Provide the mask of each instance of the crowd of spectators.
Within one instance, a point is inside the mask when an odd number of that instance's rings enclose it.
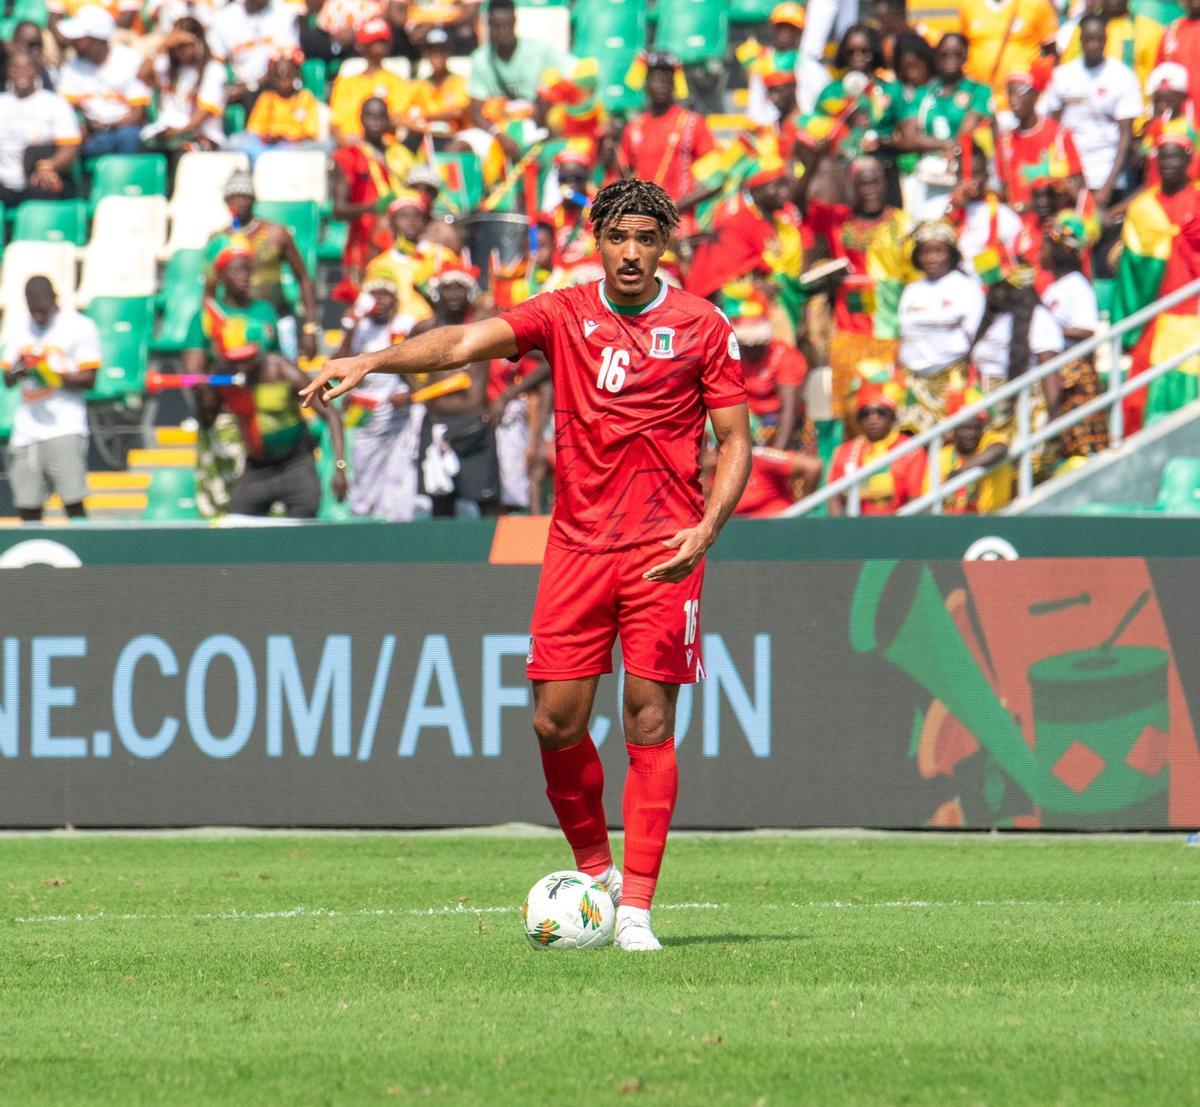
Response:
[[[107,154],[161,154],[173,175],[184,154],[234,150],[246,159],[221,185],[229,218],[204,249],[204,299],[173,369],[225,377],[191,393],[199,432],[200,506],[209,513],[317,515],[322,496],[347,503],[350,514],[388,519],[547,510],[555,461],[550,374],[536,357],[410,380],[369,380],[344,408],[308,419],[294,398],[316,358],[371,350],[601,275],[586,218],[596,188],[624,173],[658,182],[674,197],[683,217],[661,275],[726,311],[741,346],[757,450],[743,514],[766,515],[883,455],[905,436],[925,429],[1200,275],[1200,172],[1195,125],[1200,93],[1200,0],[961,0],[956,19],[925,22],[901,0],[779,2],[723,57],[685,65],[659,36],[639,42],[615,94],[602,58],[578,52],[579,26],[608,0],[575,0],[573,46],[519,31],[513,0],[117,0],[107,3],[49,0],[45,21],[6,22],[0,97],[0,201],[9,217],[22,202],[85,197],[95,159]],[[36,519],[49,489],[80,513],[81,411],[97,348],[86,317],[57,304],[51,282],[35,277],[20,304],[6,303],[3,367],[25,410],[10,443],[9,474],[23,517]],[[327,160],[330,199],[323,224],[345,235],[338,260],[318,272],[287,227],[257,208],[255,165],[274,152],[318,153]],[[1004,462],[1016,414],[1004,408],[947,436],[939,479]],[[1133,374],[1200,342],[1200,305],[1191,299],[1127,338]],[[1089,355],[1044,378],[1033,407],[1033,429],[1098,395],[1102,378]],[[891,514],[930,487],[921,450],[862,486],[863,513]],[[1197,375],[1186,365],[1125,403],[1127,430],[1198,397]],[[1107,447],[1106,419],[1096,416],[1043,447],[1035,463],[1039,479]],[[1004,464],[944,505],[951,512],[995,511],[1012,497],[1012,472]],[[710,11],[715,39],[722,5],[686,0]],[[676,0],[656,0],[650,13],[663,21]],[[331,478],[318,477],[317,456],[332,458]],[[29,445],[69,438],[72,450]]]

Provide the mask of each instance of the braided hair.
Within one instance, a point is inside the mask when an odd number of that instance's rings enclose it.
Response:
[[[590,218],[595,233],[598,238],[606,227],[626,216],[639,215],[655,219],[663,233],[664,237],[668,237],[680,221],[676,206],[668,193],[658,185],[638,178],[625,178],[611,183],[600,190],[592,202]]]

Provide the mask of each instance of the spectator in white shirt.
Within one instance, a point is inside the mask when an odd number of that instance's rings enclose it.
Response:
[[[913,263],[924,276],[904,288],[898,308],[900,365],[906,374],[914,403],[901,413],[900,424],[908,429],[925,429],[944,418],[946,395],[954,383],[955,374],[965,375],[968,356],[984,312],[984,295],[978,279],[962,272],[956,228],[946,221],[929,221],[919,224],[914,233]]]
[[[1102,16],[1088,14],[1080,23],[1081,57],[1056,68],[1044,98],[1044,110],[1070,131],[1080,155],[1087,187],[1093,192],[1097,206],[1104,210],[1112,206],[1128,162],[1133,140],[1133,122],[1143,113],[1143,99],[1138,79],[1130,67],[1117,60],[1105,57],[1107,42],[1107,24]]]
[[[85,158],[106,154],[135,154],[140,148],[140,131],[150,99],[150,90],[138,77],[143,57],[133,49],[111,41],[117,25],[109,12],[95,5],[81,7],[75,16],[59,24],[59,32],[74,47],[74,55],[62,66],[60,92],[82,115],[85,131],[82,153]]]
[[[772,48],[776,56],[796,51],[796,101],[800,112],[806,114],[812,111],[818,97],[831,80],[830,73],[823,63],[798,49],[805,24],[804,9],[799,3],[786,2],[777,5],[771,14]],[[780,120],[780,113],[768,94],[761,75],[753,72],[749,76],[747,114],[752,122],[761,126],[768,126]]]
[[[21,387],[21,402],[14,412],[7,470],[17,510],[23,522],[40,522],[45,503],[52,492],[58,492],[68,517],[84,516],[88,430],[85,392],[92,387],[101,360],[98,329],[92,321],[71,309],[59,308],[51,281],[43,275],[29,278],[24,291],[29,313],[7,321],[7,336],[0,359],[5,385]]]
[[[142,74],[146,83],[153,86],[157,99],[157,116],[155,122],[142,130],[143,144],[170,151],[211,150],[221,147],[225,138],[222,121],[225,104],[225,69],[210,57],[201,22],[191,17],[180,17],[164,38],[158,54],[144,64]]]
[[[233,78],[225,91],[229,102],[241,102],[249,111],[274,57],[292,54],[299,46],[296,9],[280,0],[231,0],[213,16],[208,41],[213,58],[231,69]]]
[[[36,66],[28,55],[17,53],[9,59],[9,80],[11,91],[0,93],[0,207],[13,207],[29,199],[60,199],[67,195],[70,183],[68,169],[79,151],[80,133],[74,111],[63,97],[41,87]]]
[[[56,86],[55,74],[51,70],[46,55],[42,29],[35,22],[24,20],[14,25],[8,45],[8,53],[10,57],[17,54],[28,54],[37,69],[42,87],[53,91]]]

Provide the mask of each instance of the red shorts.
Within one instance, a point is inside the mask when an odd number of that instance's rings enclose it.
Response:
[[[689,684],[703,677],[700,638],[700,601],[705,565],[703,560],[685,580],[676,584],[646,581],[642,573],[672,557],[674,552],[657,543],[609,553],[580,552],[551,545],[546,549],[532,621],[527,673],[530,680],[568,680],[612,672],[612,648],[619,634],[626,671],[644,678],[671,684]]]

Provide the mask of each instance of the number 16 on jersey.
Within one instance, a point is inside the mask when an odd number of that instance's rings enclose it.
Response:
[[[610,346],[604,348],[597,381],[597,388],[613,393],[618,393],[623,386],[630,361],[630,355],[627,350],[617,349]]]

